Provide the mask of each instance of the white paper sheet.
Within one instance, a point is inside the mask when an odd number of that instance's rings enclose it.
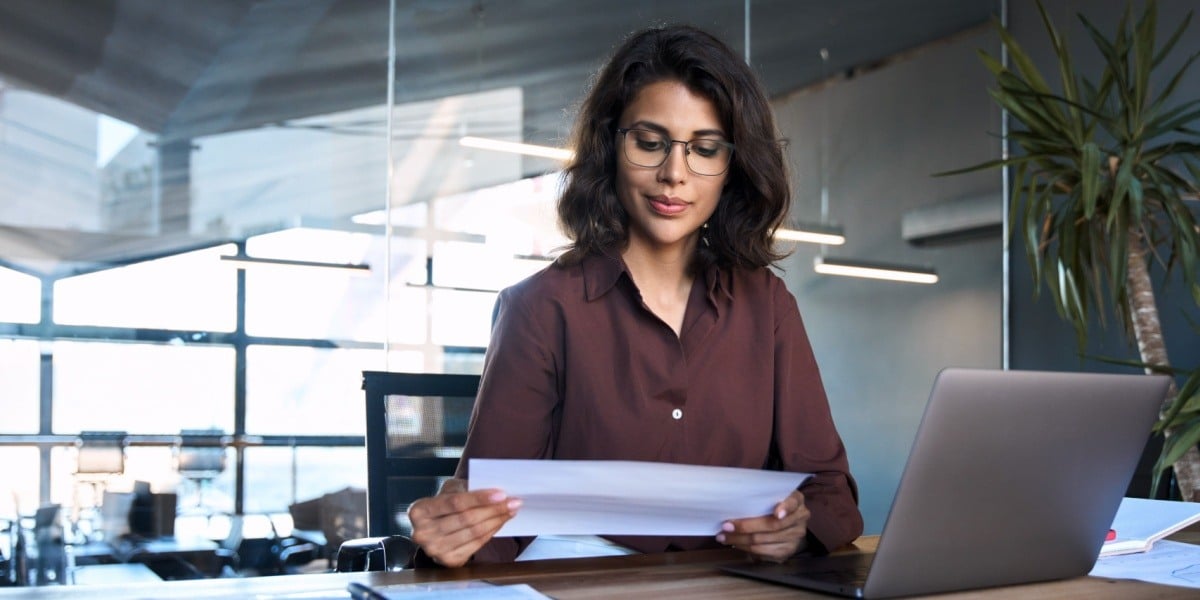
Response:
[[[802,473],[629,461],[587,461],[470,459],[470,490],[498,488],[524,502],[518,513],[496,536],[521,536],[545,534],[645,535],[716,535],[725,520],[766,515],[811,475]]]
[[[1107,557],[1101,557],[1089,574],[1093,576],[1120,579],[1131,579],[1176,586],[1200,588],[1200,546],[1167,540],[1161,540],[1155,544],[1149,552]]]

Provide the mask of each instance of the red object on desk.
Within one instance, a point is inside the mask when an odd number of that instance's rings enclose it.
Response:
[[[1109,529],[1109,530],[1106,536],[1105,541],[1113,541],[1117,538],[1115,529]]]

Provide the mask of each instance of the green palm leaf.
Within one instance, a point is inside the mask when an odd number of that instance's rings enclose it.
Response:
[[[1081,14],[1079,23],[1102,59],[1099,73],[1089,77],[1080,74],[1062,31],[1056,27],[1039,0],[1038,9],[1054,55],[1058,89],[1052,88],[1036,64],[1004,27],[996,23],[998,35],[1010,58],[1011,68],[982,51],[979,56],[997,84],[988,93],[1015,123],[1007,137],[1015,156],[942,173],[946,175],[993,168],[1012,167],[1009,223],[1022,234],[1036,293],[1047,290],[1060,317],[1072,325],[1080,348],[1085,347],[1092,322],[1104,327],[1110,313],[1132,337],[1147,334],[1132,322],[1130,290],[1149,285],[1149,268],[1179,269],[1196,302],[1200,306],[1200,231],[1185,199],[1200,196],[1200,99],[1173,100],[1200,53],[1190,55],[1174,73],[1155,74],[1190,25],[1191,13],[1173,31],[1164,45],[1156,48],[1157,4],[1149,0],[1135,21],[1131,5],[1126,7],[1114,34],[1108,37]],[[1160,466],[1169,466],[1200,440],[1200,375],[1192,373],[1157,428],[1172,431],[1160,459]],[[1151,256],[1147,264],[1129,262],[1131,248]],[[1151,80],[1167,82],[1159,91],[1150,85]]]

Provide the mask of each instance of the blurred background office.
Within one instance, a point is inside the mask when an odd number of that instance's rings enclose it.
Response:
[[[791,229],[843,234],[841,245],[798,242],[779,270],[797,296],[861,490],[868,534],[880,529],[935,373],[946,366],[1115,370],[1077,357],[1073,334],[1045,301],[1035,301],[1019,244],[1010,256],[1001,240],[1002,176],[996,171],[939,179],[930,174],[1000,157],[1001,115],[986,93],[990,80],[975,51],[1000,52],[989,20],[1004,13],[1021,42],[1043,61],[1049,56],[1036,7],[1027,0],[811,1],[770,0],[553,1],[533,0],[352,0],[163,2],[156,0],[8,0],[0,4],[0,465],[0,520],[58,503],[76,523],[109,492],[133,491],[135,480],[177,497],[174,533],[221,539],[251,521],[251,536],[286,536],[294,525],[291,505],[366,486],[361,373],[365,370],[478,373],[497,291],[544,267],[564,241],[554,224],[558,158],[589,75],[628,32],[659,22],[689,22],[722,36],[758,70],[772,96],[794,180]],[[933,285],[845,278],[815,273],[814,262],[882,262],[938,277]],[[1048,0],[1049,10],[1076,44],[1086,39],[1073,14],[1085,9],[1103,31],[1115,27],[1123,2]],[[119,432],[120,469],[84,477],[84,432]],[[1163,314],[1171,353],[1182,365],[1200,362],[1185,310]],[[1133,357],[1115,331],[1094,340],[1089,354]],[[1162,1],[1163,23],[1181,20],[1192,2]],[[1200,49],[1200,37],[1189,36],[1181,55]],[[1178,286],[1165,290],[1166,304],[1187,294]],[[1183,96],[1200,96],[1200,80],[1192,78]],[[969,227],[946,220],[947,214],[968,214]],[[188,453],[197,436],[208,454]]]

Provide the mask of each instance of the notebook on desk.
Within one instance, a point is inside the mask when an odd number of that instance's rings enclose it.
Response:
[[[1125,375],[946,369],[937,376],[875,553],[796,558],[783,564],[743,563],[722,567],[727,572],[851,597],[882,598],[1044,581],[1084,575],[1092,568],[1148,438],[1169,381],[1165,376]]]

